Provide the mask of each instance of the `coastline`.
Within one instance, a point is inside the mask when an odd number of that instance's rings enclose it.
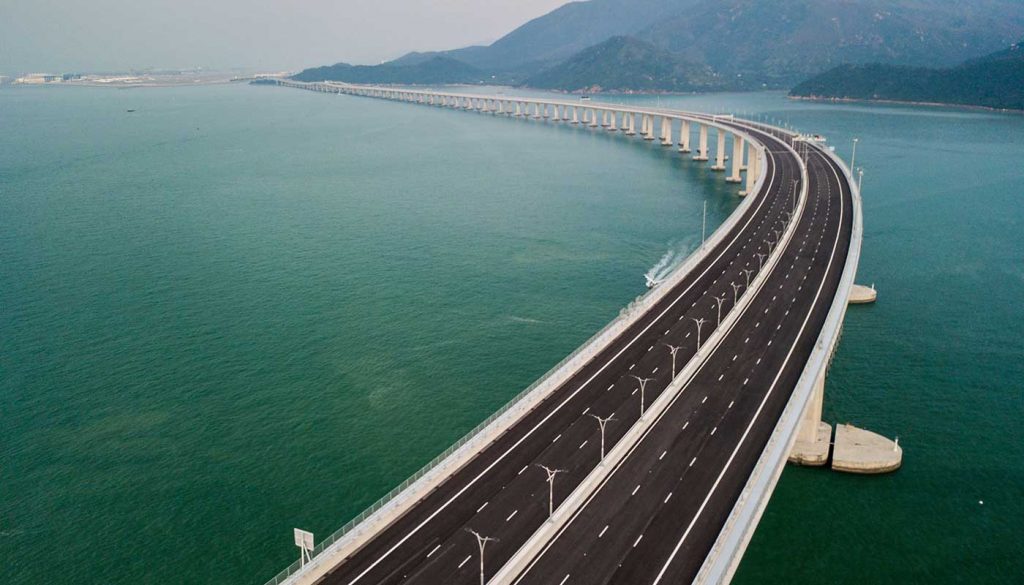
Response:
[[[1009,114],[1024,115],[1024,109],[1014,109],[998,108],[987,106],[940,102],[908,101],[888,99],[875,99],[840,97],[787,95],[787,99],[814,102],[844,103],[857,104],[855,103],[894,105],[901,105],[940,108],[951,108]]]

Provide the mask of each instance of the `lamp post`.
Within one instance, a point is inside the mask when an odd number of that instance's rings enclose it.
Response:
[[[745,269],[741,271],[745,274],[746,280],[746,286],[749,290],[750,282],[750,276],[753,271],[750,269]]]
[[[637,376],[633,375],[633,377],[637,380],[639,384],[640,394],[640,416],[642,420],[645,412],[645,389],[646,383],[654,378],[641,378]]]
[[[498,542],[499,540],[495,538],[482,536],[472,529],[466,528],[466,531],[472,534],[476,538],[479,550],[480,558],[480,585],[485,585],[484,562],[484,553],[485,547],[488,542]]]
[[[733,282],[730,283],[734,291],[734,305],[735,307],[738,303],[738,290],[743,287],[742,286],[741,284],[737,284]]]
[[[547,473],[547,481],[549,485],[549,522],[553,513],[553,487],[555,476],[559,473],[567,471],[562,469],[553,469],[541,464],[535,464]]]
[[[856,152],[857,146],[859,139],[855,137],[852,141],[853,144],[850,165],[850,169],[856,168],[855,163]]]
[[[863,169],[858,169],[858,192],[862,191]]]
[[[703,324],[707,321],[703,318],[698,319],[696,318],[690,318],[696,323],[697,329],[697,351],[699,351],[701,346],[701,332]]]
[[[722,297],[716,296],[712,297],[717,301],[717,321],[716,328],[720,326],[721,322],[721,310],[722,304],[725,299],[725,295],[720,296]]]
[[[706,238],[706,226],[707,204],[706,199],[703,203],[703,209],[702,232],[702,239],[701,248],[703,248],[705,244]]]
[[[665,344],[669,350],[671,354],[672,364],[672,379],[676,378],[676,356],[681,346],[673,346],[669,344]]]
[[[610,416],[602,418],[590,412],[590,416],[597,420],[600,428],[601,438],[601,454],[600,461],[603,466],[605,456],[605,434],[606,424],[610,421],[617,420]]]
[[[765,254],[761,253],[754,254],[758,257],[759,261],[759,270],[764,268],[763,267],[763,261],[766,256]]]

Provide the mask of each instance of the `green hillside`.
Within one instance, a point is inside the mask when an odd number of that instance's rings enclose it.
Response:
[[[805,81],[793,88],[790,95],[802,97],[905,101],[980,106],[1003,109],[1024,110],[1024,48],[1018,43],[1009,48],[979,59],[971,60],[957,67],[942,69],[916,68],[877,64],[863,65],[842,65]]]
[[[451,58],[440,56],[435,56],[414,64],[406,65],[391,63],[374,66],[355,66],[344,63],[307,69],[292,77],[299,81],[323,81],[327,80],[354,83],[417,84],[458,83],[477,83],[483,81],[485,75],[476,68]]]

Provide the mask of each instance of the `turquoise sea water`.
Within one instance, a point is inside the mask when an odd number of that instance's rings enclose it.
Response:
[[[121,91],[80,88],[6,88],[0,91],[0,574],[9,583],[260,583],[293,560],[292,526],[327,535],[422,465],[598,330],[643,288],[642,274],[668,252],[685,253],[699,241],[702,202],[707,198],[711,224],[718,224],[738,202],[717,175],[660,147],[598,132],[279,88],[224,86]],[[871,479],[791,467],[782,478],[735,582],[1005,582],[1024,573],[1020,525],[1024,518],[1024,385],[1024,248],[1021,244],[1024,118],[997,114],[790,102],[777,93],[711,96],[631,99],[707,111],[733,110],[769,115],[827,135],[845,157],[851,136],[859,136],[858,165],[865,166],[865,240],[859,280],[879,286],[879,304],[851,309],[826,393],[826,417],[898,436],[907,453],[902,471]]]

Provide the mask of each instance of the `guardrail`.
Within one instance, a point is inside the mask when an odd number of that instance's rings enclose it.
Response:
[[[756,198],[747,196],[727,219],[661,284],[631,302],[616,318],[486,419],[464,435],[450,447],[314,547],[311,553],[312,559],[303,565],[299,560],[294,562],[268,581],[265,585],[278,585],[308,577],[324,569],[336,557],[349,554],[360,546],[359,539],[376,533],[404,511],[403,507],[416,501],[465,464],[478,452],[523,416],[634,323],[688,274],[736,225]],[[764,147],[749,134],[713,121],[704,115],[679,112],[668,114],[658,110],[587,103],[585,107],[643,114],[661,115],[724,128],[759,146],[757,150],[759,173],[753,191],[759,191],[766,177],[767,167]],[[562,105],[581,105],[571,102],[502,96],[472,95],[473,98],[516,100]],[[302,88],[300,84],[289,82],[278,84]],[[471,95],[435,93],[435,95]]]

